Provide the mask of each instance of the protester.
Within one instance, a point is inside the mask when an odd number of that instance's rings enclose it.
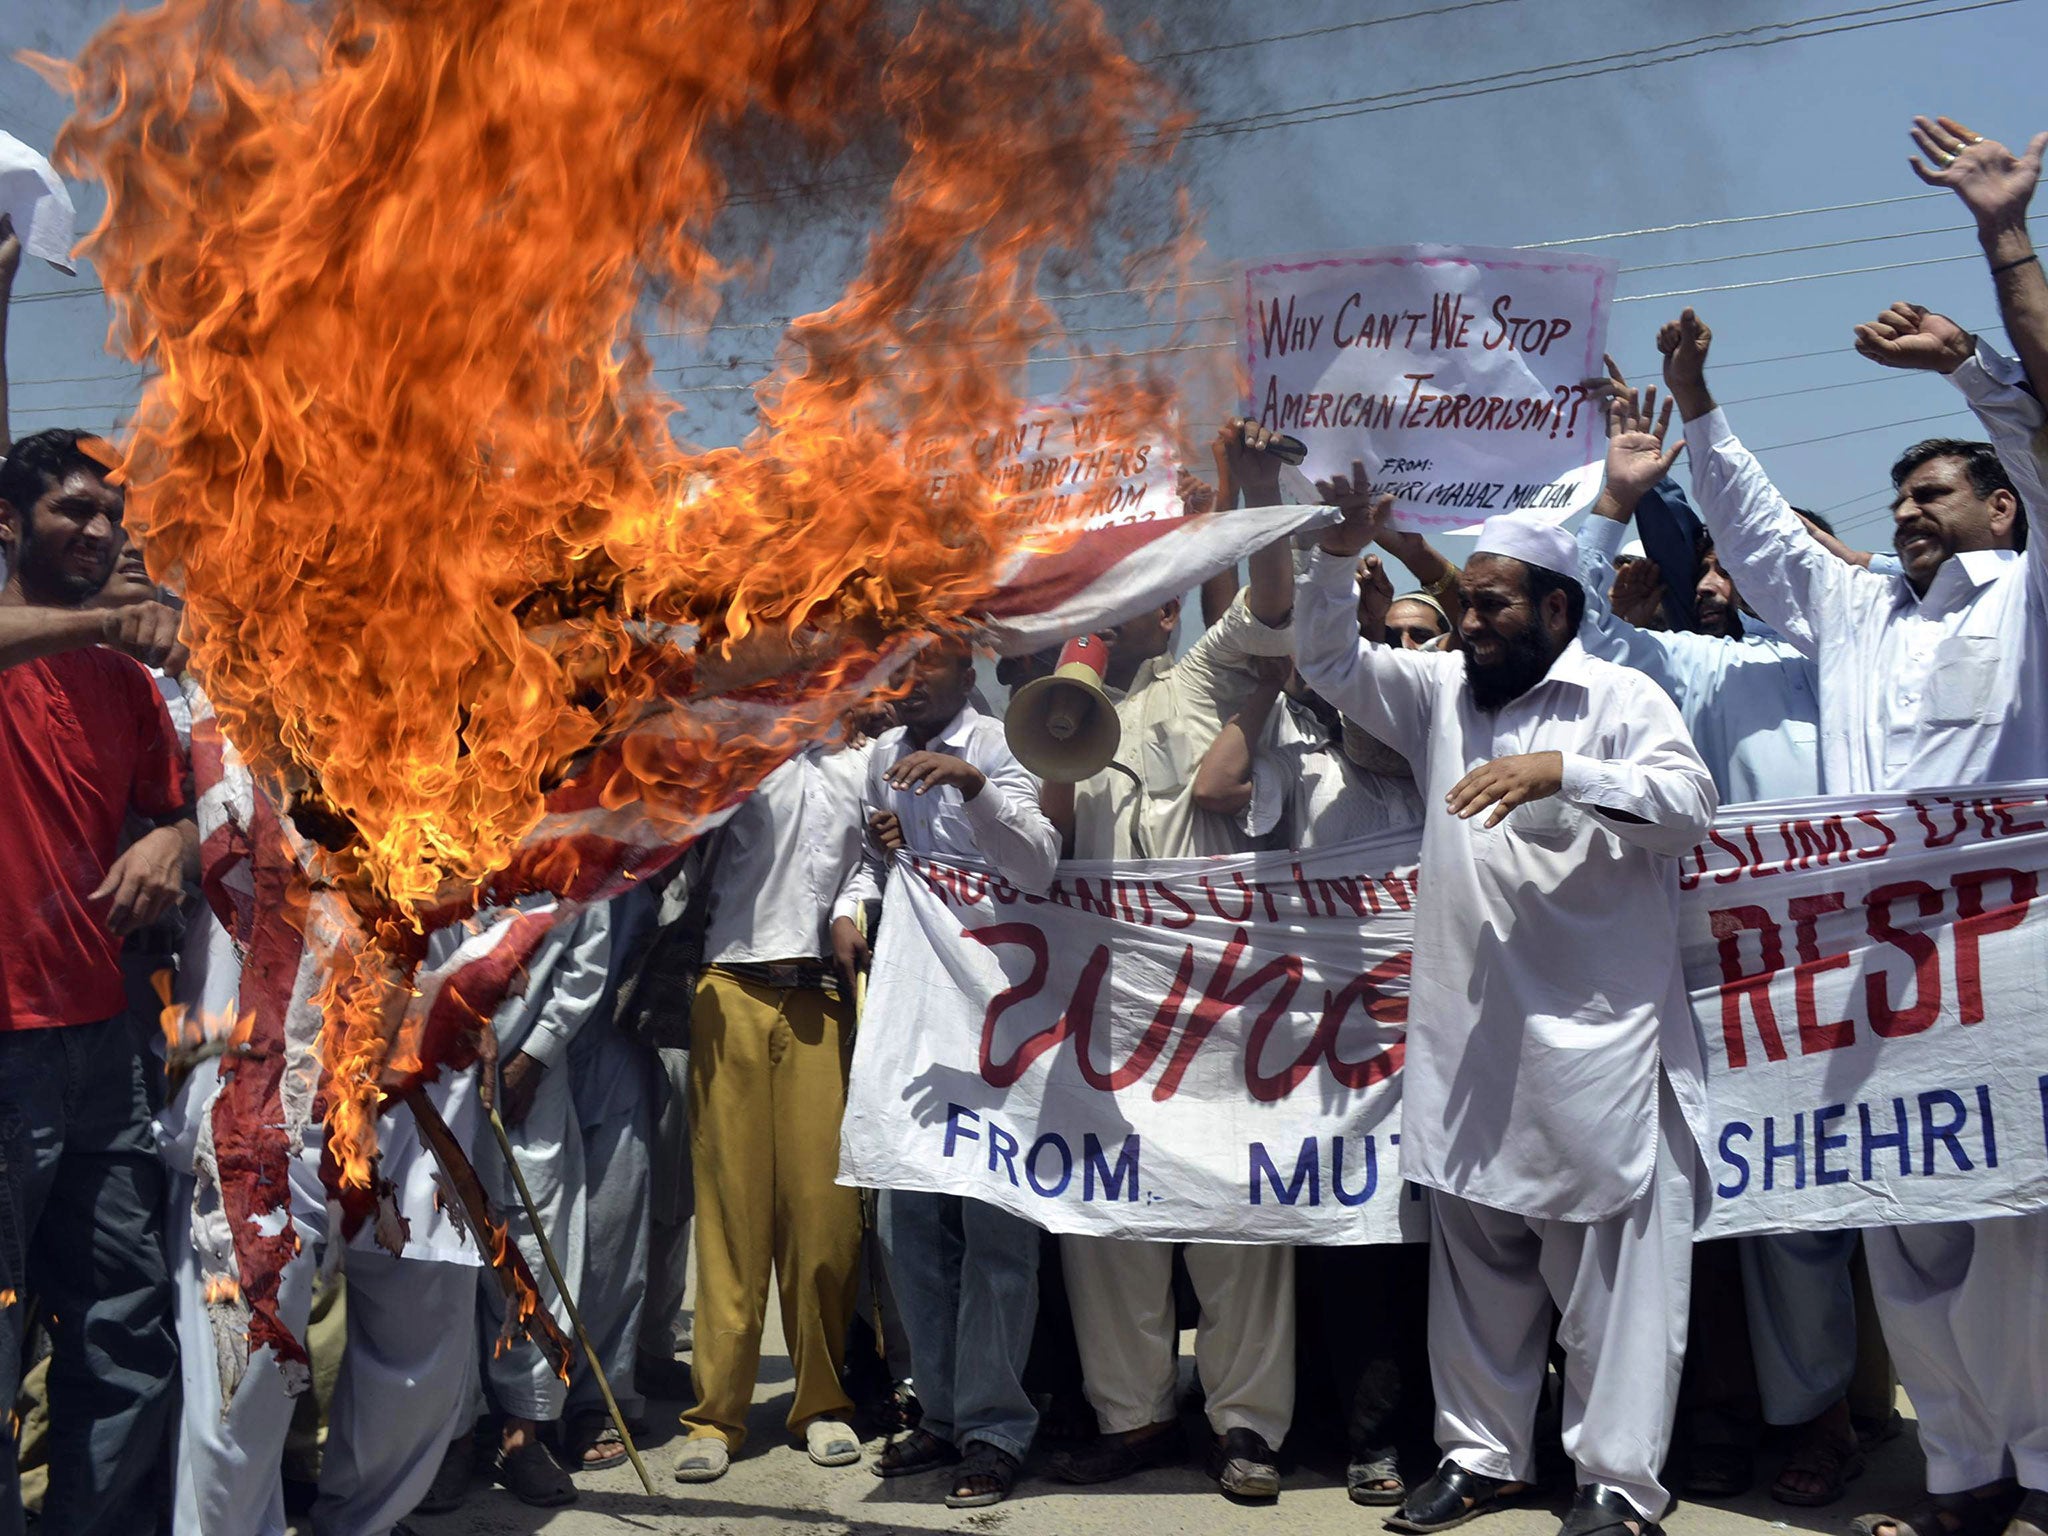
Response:
[[[0,877],[0,1112],[7,1142],[0,1182],[8,1223],[0,1249],[0,1403],[12,1404],[20,1378],[24,1313],[32,1303],[51,1332],[49,1484],[40,1529],[53,1532],[123,1532],[153,1527],[155,1457],[127,1453],[162,1441],[175,1404],[176,1364],[162,1236],[164,1181],[149,1127],[158,1071],[147,1049],[155,1024],[129,1015],[120,962],[121,938],[161,917],[179,900],[198,851],[175,734],[147,670],[177,650],[176,616],[156,602],[107,611],[84,606],[107,582],[120,551],[123,498],[85,434],[52,429],[21,440],[0,467],[0,547],[9,573],[0,600]],[[0,1432],[0,1532],[22,1530],[12,1428]],[[152,829],[120,847],[131,813]]]
[[[862,799],[872,748],[864,744],[810,747],[773,771],[721,832],[695,872],[709,905],[702,950],[708,962],[691,1011],[690,1116],[699,1262],[693,1362],[697,1402],[682,1418],[689,1437],[675,1467],[678,1480],[696,1482],[721,1476],[742,1444],[756,1376],[772,1266],[795,1380],[787,1425],[823,1467],[858,1462],[861,1444],[848,1422],[853,1408],[841,1380],[856,1294],[862,1223],[859,1194],[835,1182],[853,1030],[854,967],[835,970],[831,930],[834,906],[860,864]]]
[[[7,317],[11,302],[12,290],[23,252],[21,240],[13,228],[10,216],[0,212],[0,456],[5,456],[12,444],[9,416],[8,376],[6,357]],[[4,579],[6,565],[0,561],[0,579]]]
[[[557,924],[527,963],[525,988],[501,1005],[491,1021],[498,1055],[499,1111],[520,1176],[540,1215],[537,1234],[494,1134],[485,1129],[471,1142],[472,1161],[494,1205],[512,1215],[511,1230],[558,1326],[567,1334],[572,1322],[540,1249],[541,1232],[550,1241],[571,1295],[586,1303],[587,1207],[594,1194],[568,1064],[569,1053],[603,1002],[612,950],[609,908],[596,904]],[[504,1298],[491,1274],[478,1275],[484,1388],[501,1417],[495,1475],[520,1501],[542,1508],[566,1504],[576,1497],[576,1487],[543,1441],[543,1430],[555,1431],[563,1418],[569,1388],[537,1345],[506,1326]],[[575,1462],[595,1441],[595,1435],[563,1450]],[[526,898],[517,910],[543,910],[550,898]],[[480,916],[487,921],[512,914],[487,908]]]
[[[954,1509],[993,1505],[1009,1496],[1037,1429],[1037,1409],[1022,1384],[1035,1322],[1039,1240],[1038,1228],[994,1206],[958,1196],[891,1189],[882,1195],[880,1224],[892,1288],[909,1335],[921,1419],[919,1427],[885,1447],[873,1468],[890,1478],[959,1464],[945,1502]],[[898,714],[902,722],[874,744],[862,797],[867,829],[862,862],[833,906],[834,952],[849,964],[863,949],[854,924],[862,902],[885,897],[885,880],[905,877],[900,862],[890,871],[887,849],[980,859],[1026,894],[1043,894],[1052,881],[1059,839],[1038,807],[1038,784],[1011,756],[1000,725],[967,702],[974,683],[973,654],[964,642],[942,638],[919,655]]]
[[[1564,1443],[1581,1481],[1564,1533],[1653,1529],[1670,1502],[1659,1480],[1683,1349],[1701,1099],[1701,1055],[1678,962],[1675,859],[1703,835],[1717,796],[1675,709],[1646,678],[1587,656],[1575,637],[1583,609],[1571,537],[1528,513],[1489,518],[1462,576],[1464,656],[1403,652],[1361,642],[1355,632],[1354,562],[1392,507],[1340,477],[1325,492],[1345,510],[1298,585],[1301,669],[1318,691],[1416,762],[1427,795],[1404,1091],[1403,1177],[1433,1190],[1430,1333],[1442,1465],[1389,1522],[1406,1531],[1437,1531],[1526,1491],[1534,1477],[1533,1421],[1545,1363],[1545,1315],[1554,1302],[1567,1355]],[[1623,964],[1610,938],[1623,921],[1632,935]]]
[[[1291,652],[1291,547],[1284,539],[1252,555],[1247,587],[1179,660],[1169,660],[1178,618],[1177,602],[1121,625],[1110,636],[1105,685],[1118,710],[1122,736],[1114,767],[1077,785],[1048,785],[1041,800],[1075,858],[1175,858],[1248,849],[1252,843],[1231,817],[1202,808],[1194,785],[1204,753],[1260,686],[1262,659],[1283,659]],[[1102,1434],[1089,1446],[1057,1452],[1048,1463],[1055,1476],[1076,1483],[1099,1483],[1183,1459],[1177,1403],[1178,1316],[1173,1294],[1173,1247],[1160,1243],[1066,1233],[1061,1246],[1088,1395]],[[1294,1391],[1293,1250],[1278,1245],[1190,1244],[1181,1253],[1200,1308],[1196,1349],[1211,1437],[1205,1460],[1227,1494],[1242,1498],[1275,1498],[1280,1486],[1276,1452],[1290,1425]],[[1278,459],[1264,451],[1273,434],[1238,418],[1224,432],[1225,479],[1257,505],[1277,502]]]
[[[1883,363],[1938,370],[1960,389],[1993,441],[1928,440],[1907,450],[1893,466],[1895,543],[1904,574],[1883,576],[1837,562],[1800,536],[1797,519],[1735,436],[1704,380],[1712,333],[1689,309],[1659,333],[1666,382],[1682,414],[1701,508],[1734,575],[1771,622],[1810,625],[1819,645],[1822,786],[1830,795],[1982,783],[2036,776],[2048,754],[2042,711],[2032,707],[2048,650],[2041,549],[2027,553],[2026,505],[2048,506],[2048,472],[2038,443],[2045,419],[2037,396],[2021,386],[2048,376],[2048,289],[2026,233],[2026,210],[2039,176],[2045,134],[2021,157],[1946,120],[1916,119],[1914,139],[1937,169],[1915,164],[1923,179],[1955,189],[1976,220],[2019,365],[1919,306],[1896,306],[1857,332],[1859,350]],[[1863,1516],[1865,1536],[1981,1536],[2012,1522],[2016,1531],[2048,1529],[2048,1394],[2037,1374],[2011,1362],[2048,1360],[2048,1212],[1967,1223],[1926,1223],[1865,1233],[1872,1286],[1901,1381],[1920,1415],[1929,1499],[1904,1513]]]

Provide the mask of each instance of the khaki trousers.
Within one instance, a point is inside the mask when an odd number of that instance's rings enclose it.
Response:
[[[697,1290],[692,1367],[698,1402],[681,1420],[690,1437],[716,1437],[738,1451],[752,1400],[772,1266],[796,1385],[787,1424],[795,1432],[817,1417],[846,1417],[852,1410],[839,1376],[857,1285],[861,1230],[859,1194],[835,1183],[852,1032],[843,1008],[818,990],[760,987],[714,967],[705,972],[694,1000],[688,1106],[694,1177]]]

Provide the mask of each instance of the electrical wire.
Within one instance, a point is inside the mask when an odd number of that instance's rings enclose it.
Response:
[[[1456,4],[1312,28],[1294,32],[1271,34],[1223,43],[1206,45],[1153,54],[1140,62],[1145,64],[1239,50],[1276,43],[1306,40],[1354,30],[1361,30],[1404,21],[1436,17],[1508,3],[1513,0],[1463,0]]]

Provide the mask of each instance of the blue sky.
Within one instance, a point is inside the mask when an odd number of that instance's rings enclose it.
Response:
[[[1287,7],[1230,0],[1200,10],[1203,45],[1336,26],[1344,30],[1212,52],[1194,111],[1210,122],[1432,86],[1468,95],[1204,140],[1182,166],[1205,222],[1215,276],[1236,262],[1301,252],[1425,240],[1510,245],[1892,199],[1926,192],[1906,167],[1909,116],[1943,111],[2012,144],[2048,126],[2039,62],[2048,56],[2048,0],[1464,0],[1327,0]],[[1738,284],[1771,284],[1616,305],[1612,349],[1634,376],[1653,376],[1655,326],[1691,302],[1716,328],[1717,392],[1793,502],[1829,511],[1853,543],[1883,544],[1888,463],[1911,440],[1967,427],[1954,392],[1939,379],[1877,371],[1848,350],[1850,327],[1897,298],[1926,303],[1975,328],[1996,315],[1961,205],[1942,196],[1586,244],[1622,260],[1621,296]],[[97,296],[37,301],[36,293],[88,284],[37,264],[19,279],[8,339],[17,433],[65,423],[108,428],[139,388],[102,349],[107,314]],[[658,343],[698,441],[731,442],[746,428],[732,385],[751,375],[714,366],[685,338]],[[0,34],[10,45],[70,53],[114,7],[96,0],[0,0]],[[12,57],[0,62],[0,126],[45,149],[64,106]],[[783,315],[830,297],[797,283],[736,299],[733,320]],[[1521,89],[1492,90],[1503,72],[1605,59],[1612,72]],[[1131,298],[1067,304],[1072,327],[1131,326],[1147,317]],[[1225,349],[1165,353],[1196,395],[1215,396]],[[1229,320],[1197,320],[1176,342],[1190,349],[1231,336]],[[1766,29],[1802,19],[1832,34],[1742,48],[1783,35]],[[1659,67],[1640,67],[1642,49],[1715,49]],[[1219,314],[1221,288],[1186,293],[1188,316]],[[1900,263],[1911,268],[1773,285],[1770,280]],[[1163,47],[1185,46],[1171,19],[1190,11],[1162,2]],[[1164,326],[1105,337],[1135,346],[1167,340]],[[779,272],[818,270],[799,250],[783,251]],[[1065,366],[1038,365],[1034,387],[1057,389]],[[1447,13],[1360,27],[1344,24],[1448,7]],[[716,354],[761,356],[765,333]],[[84,218],[97,206],[91,188],[75,188]]]

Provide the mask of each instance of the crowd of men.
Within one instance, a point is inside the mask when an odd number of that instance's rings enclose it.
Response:
[[[2048,559],[2027,524],[2048,502],[2048,287],[2025,225],[2046,134],[2022,156],[1943,119],[1915,121],[1922,177],[1956,192],[1977,222],[2013,358],[1929,310],[1900,303],[1854,331],[1865,358],[1947,377],[1986,437],[1921,441],[1895,457],[1891,551],[1866,555],[1784,501],[1712,395],[1712,332],[1690,309],[1659,334],[1664,405],[1611,369],[1606,487],[1575,533],[1527,513],[1491,518],[1461,570],[1390,517],[1360,472],[1319,486],[1342,515],[1300,549],[1285,539],[1203,589],[1200,634],[1172,602],[1099,636],[1122,737],[1114,766],[1078,784],[1039,783],[1013,755],[960,638],[920,651],[900,698],[784,763],[664,880],[557,922],[492,1022],[507,1160],[480,1118],[475,1070],[437,1084],[435,1105],[504,1211],[533,1272],[544,1233],[622,1414],[682,1405],[676,1480],[715,1481],[743,1450],[774,1279],[793,1378],[786,1429],[814,1463],[934,1479],[953,1508],[999,1503],[1026,1472],[1091,1485],[1199,1457],[1226,1496],[1272,1500],[1290,1463],[1329,1460],[1394,1530],[1436,1533],[1561,1480],[1575,1489],[1562,1536],[1655,1532],[1676,1499],[1741,1493],[1768,1445],[1772,1496],[1792,1506],[1834,1504],[1910,1395],[1926,1460],[1926,1500],[1856,1521],[1861,1536],[2048,1536],[2048,1215],[1693,1243],[1702,1178],[1703,1060],[1678,960],[1676,867],[1722,803],[2036,779],[2048,763]],[[276,1298],[311,1359],[221,1347],[203,1256],[224,1218],[204,1197],[218,1059],[166,1090],[155,974],[191,1005],[230,1014],[244,958],[190,890],[198,855],[177,611],[142,569],[103,444],[60,429],[12,443],[0,483],[0,1394],[18,1405],[0,1472],[0,1532],[119,1533],[282,1533],[288,1465],[316,1482],[311,1525],[324,1536],[378,1536],[464,1500],[485,1472],[534,1506],[574,1500],[579,1475],[626,1459],[594,1373],[519,1338],[404,1109],[385,1115],[382,1165],[410,1229],[401,1255],[333,1230],[316,1123],[293,1169],[288,1219],[300,1238]],[[1324,846],[1418,824],[1422,832],[1399,1173],[1429,1191],[1429,1244],[1316,1249],[1048,1234],[975,1199],[836,1182],[861,975],[898,852],[969,856],[1042,893],[1061,858],[1123,860]],[[1271,434],[1239,418],[1218,436],[1219,504],[1279,501]],[[1190,1447],[1177,1339],[1192,1326],[1201,1430]],[[1655,519],[1664,558],[1624,558],[1623,537]],[[1010,689],[1051,668],[1043,655],[1003,663]],[[1424,584],[1398,596],[1374,545]],[[474,938],[474,926],[440,934],[430,965]],[[319,1426],[314,1472],[294,1414]],[[1684,447],[1692,500],[1668,477]],[[20,253],[0,228],[0,280]]]

